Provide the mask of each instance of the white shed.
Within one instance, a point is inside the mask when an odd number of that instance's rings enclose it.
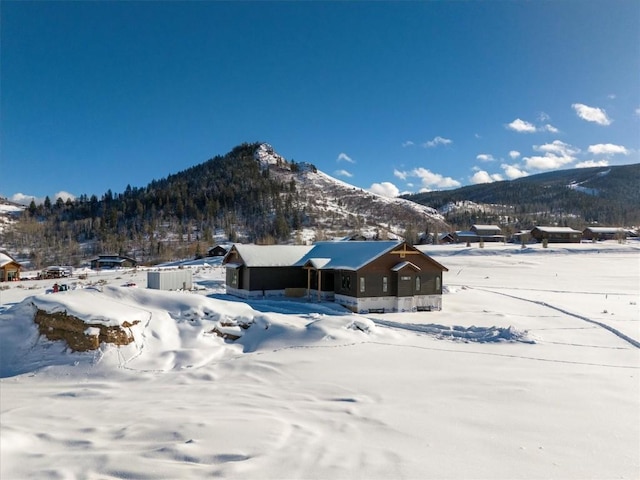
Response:
[[[192,271],[189,269],[177,269],[173,270],[149,271],[147,275],[147,288],[162,290],[190,290],[192,287]]]

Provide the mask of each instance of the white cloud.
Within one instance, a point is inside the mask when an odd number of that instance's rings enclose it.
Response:
[[[482,137],[480,134],[476,133],[475,132],[474,137],[477,139],[481,139]]]
[[[381,195],[387,197],[397,197],[400,193],[399,189],[391,182],[383,182],[379,183],[373,183],[369,189],[370,192]]]
[[[36,197],[31,195],[27,195],[22,193],[15,193],[8,199],[11,201],[23,205],[29,205],[32,200],[37,204],[43,203],[43,199],[39,199]]]
[[[355,161],[345,153],[340,153],[337,158],[337,160],[338,162],[343,161],[345,161],[349,163],[355,163]]]
[[[600,144],[590,145],[588,148],[589,153],[597,155],[614,155],[616,154],[629,155],[629,151],[625,146],[610,144]]]
[[[515,159],[517,158],[521,155],[519,151],[511,150],[509,153],[509,155],[511,159]]]
[[[526,171],[522,170],[519,165],[502,164],[501,167],[508,178],[513,180],[518,178],[525,177],[529,175]]]
[[[591,107],[583,104],[577,103],[573,103],[572,107],[576,112],[577,115],[583,120],[596,123],[600,125],[609,125],[613,122],[609,118],[604,110],[596,107]]]
[[[406,141],[402,143],[402,147],[408,147],[413,146],[415,145],[413,141]]]
[[[504,180],[500,174],[490,174],[483,170],[479,170],[469,179],[471,183],[476,184],[491,183],[495,181],[499,181]]]
[[[461,186],[461,183],[449,177],[445,177],[440,174],[434,173],[429,170],[422,167],[420,167],[411,171],[412,176],[420,178],[423,187],[430,188],[434,187],[439,188],[449,188]]]
[[[432,188],[448,188],[461,186],[461,183],[450,177],[446,177],[440,174],[434,173],[429,170],[421,167],[408,171],[400,171],[394,168],[394,176],[404,181],[410,178],[418,178],[420,181],[422,189],[428,189],[424,191],[431,191]],[[407,186],[413,187],[413,183],[407,183]]]
[[[38,197],[21,193],[15,193],[8,199],[11,201],[23,205],[30,205],[31,201],[33,200],[37,206],[44,203],[46,197]],[[65,203],[68,199],[74,201],[76,198],[76,196],[72,194],[65,191],[60,191],[49,197],[51,202],[54,203],[60,197]]]
[[[532,124],[519,118],[506,125],[506,128],[522,133],[533,133],[537,131],[536,127]]]
[[[476,159],[480,161],[487,162],[493,161],[495,160],[493,156],[490,154],[480,154],[476,156]]]
[[[573,157],[560,156],[553,154],[546,154],[543,156],[538,156],[524,157],[526,168],[540,170],[548,170],[560,168],[574,161]]]
[[[557,154],[563,156],[572,157],[576,154],[580,152],[580,150],[570,145],[559,140],[556,140],[551,143],[540,145],[533,146],[534,150],[541,152]]]
[[[558,129],[550,124],[547,124],[542,127],[542,130],[552,133],[558,133],[559,131]]]
[[[452,143],[452,140],[438,136],[437,136],[432,140],[428,141],[422,145],[427,148],[435,147],[439,145],[448,145]]]
[[[333,173],[337,176],[347,177],[349,178],[353,177],[353,174],[344,169],[339,169],[341,170],[337,170]]]
[[[607,95],[607,98],[612,100],[617,98],[616,94],[611,94]]]
[[[400,171],[396,169],[394,169],[394,176],[402,180],[406,180],[408,174],[404,171]]]
[[[640,117],[640,107],[639,107],[635,109],[635,115],[639,117]]]
[[[76,197],[72,194],[65,191],[60,191],[55,194],[53,198],[56,200],[59,198],[66,202],[68,200],[74,201]]]
[[[606,160],[590,160],[586,161],[580,162],[575,165],[576,168],[603,167],[608,166],[609,162]]]

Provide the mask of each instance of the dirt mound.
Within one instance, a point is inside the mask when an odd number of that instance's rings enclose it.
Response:
[[[85,351],[98,349],[101,342],[109,343],[117,345],[126,345],[134,341],[133,333],[129,329],[140,321],[128,322],[115,326],[107,326],[95,323],[87,323],[78,318],[63,312],[50,313],[37,309],[34,321],[38,325],[40,334],[53,341],[64,340],[72,351]]]

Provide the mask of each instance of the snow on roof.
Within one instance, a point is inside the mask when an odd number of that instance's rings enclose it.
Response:
[[[470,228],[473,228],[481,230],[488,230],[501,231],[500,227],[496,225],[489,225],[475,224]]]
[[[295,264],[314,247],[310,246],[288,245],[260,245],[234,244],[234,247],[244,262],[247,267],[274,267],[291,266]]]
[[[626,231],[623,228],[619,227],[588,227],[584,230],[588,230],[594,233],[617,233]]]
[[[302,267],[307,261],[314,259],[330,259],[330,261],[324,264],[321,269],[330,269],[356,270],[401,244],[401,242],[395,241],[348,241],[344,242],[318,242],[313,246],[311,251],[295,264]]]
[[[317,269],[321,269],[331,261],[331,259],[329,258],[309,258],[305,263],[305,265],[311,265],[313,268]]]
[[[6,265],[10,263],[18,263],[11,256],[4,252],[0,252],[0,267],[4,267]]]
[[[395,265],[391,270],[397,272],[408,266],[409,266],[416,270],[416,271],[420,271],[421,269],[416,265],[411,262],[407,261],[403,261]]]
[[[537,226],[534,228],[542,232],[555,233],[582,233],[569,227],[564,227],[544,226]]]

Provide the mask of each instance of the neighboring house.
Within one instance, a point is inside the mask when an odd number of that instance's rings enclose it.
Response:
[[[496,225],[478,225],[476,224],[471,226],[471,232],[475,233],[480,241],[491,242],[505,242],[505,237],[500,227]]]
[[[456,243],[466,243],[479,242],[480,239],[476,233],[472,231],[456,231],[453,233],[453,237]]]
[[[438,244],[449,244],[456,243],[455,233],[443,232],[445,233],[439,233],[437,239],[438,237]]]
[[[92,269],[115,268],[128,268],[137,266],[137,261],[130,257],[112,254],[103,254],[105,255],[100,255],[96,258],[91,260],[90,264]]]
[[[621,240],[626,239],[627,235],[627,231],[625,229],[618,227],[588,227],[583,230],[582,234],[582,238],[586,240]]]
[[[23,266],[19,263],[5,251],[0,251],[0,281],[16,281],[20,280],[20,273]]]
[[[440,310],[442,306],[442,274],[446,268],[418,249],[404,242],[392,241],[352,241],[348,242],[319,242],[312,246],[303,247],[291,246],[266,246],[234,245],[223,262],[227,267],[227,292],[238,296],[270,296],[274,295],[299,296],[334,301],[358,313],[428,310]]]
[[[520,244],[529,242],[531,238],[531,231],[529,230],[522,230],[520,231],[512,234],[511,238],[511,242],[516,243],[520,243]]]
[[[227,254],[228,250],[224,247],[220,245],[216,245],[212,247],[207,251],[207,256],[209,257],[224,256]]]
[[[531,236],[539,242],[546,240],[550,243],[580,243],[582,238],[582,232],[573,229],[569,227],[539,226],[535,226],[531,231]]]

